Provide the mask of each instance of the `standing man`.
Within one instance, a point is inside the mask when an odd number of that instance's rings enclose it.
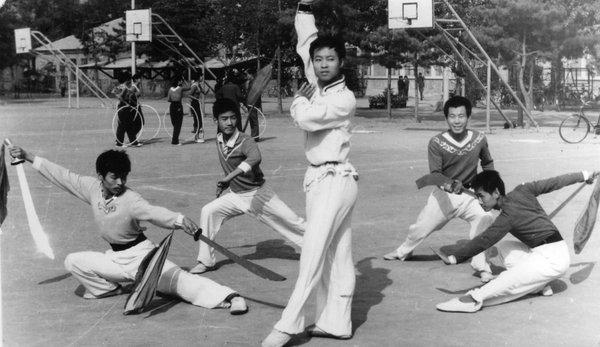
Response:
[[[249,112],[248,118],[248,122],[250,126],[250,135],[256,142],[260,142],[259,133],[258,115],[253,107]],[[245,70],[245,79],[243,91],[245,103],[247,104],[248,93],[253,82],[254,78],[253,74],[249,70]],[[262,111],[262,98],[260,94],[257,100],[253,105],[247,105],[249,106],[253,106]],[[245,131],[245,127],[243,130]]]
[[[409,78],[405,75],[403,78],[404,86],[404,96],[407,101],[408,99],[409,92],[410,82]]]
[[[483,170],[494,170],[493,160],[488,148],[487,140],[484,134],[467,128],[472,109],[470,101],[464,97],[456,96],[449,99],[444,106],[444,112],[449,130],[435,136],[429,141],[428,152],[429,167],[431,173],[440,173],[452,180],[454,184],[441,187],[435,187],[429,197],[425,206],[421,211],[415,223],[409,226],[409,233],[404,243],[394,251],[383,256],[385,260],[406,260],[412,255],[412,251],[430,234],[440,229],[452,219],[457,218],[467,221],[470,225],[469,237],[472,239],[486,229],[494,220],[494,215],[483,210],[476,199],[467,194],[460,194],[463,187],[469,188],[477,172],[477,166],[480,161]],[[484,254],[478,254],[471,260],[471,265],[479,274],[482,281],[487,282],[493,278],[490,267],[486,262]]]
[[[11,147],[10,152],[11,156],[29,161],[48,181],[90,205],[100,236],[111,245],[111,249],[103,253],[88,251],[68,254],[65,260],[65,267],[86,289],[83,299],[97,299],[125,293],[120,283],[134,281],[140,264],[148,253],[157,246],[142,233],[146,229],[139,224],[146,221],[161,228],[172,229],[183,229],[186,233],[193,234],[197,229],[197,225],[191,220],[183,215],[158,206],[153,206],[138,193],[125,186],[131,167],[130,159],[124,151],[110,150],[101,153],[96,160],[97,177],[81,176],[43,158],[36,156],[18,147]],[[206,278],[188,273],[166,259],[159,281],[157,291],[176,296],[195,305],[209,308],[230,307],[231,314],[241,314],[247,312],[247,306],[243,298],[231,289]]]
[[[423,100],[424,82],[425,81],[424,77],[420,71],[417,78],[417,83],[418,89],[420,96],[420,100]]]
[[[488,211],[492,209],[500,210],[500,215],[489,228],[466,244],[458,246],[450,246],[449,250],[440,253],[446,264],[456,264],[486,250],[498,242],[509,232],[520,241],[503,241],[497,244],[498,252],[507,269],[482,287],[471,290],[461,297],[436,305],[438,310],[452,312],[476,312],[483,306],[495,305],[515,300],[529,293],[540,293],[545,296],[554,294],[548,283],[564,275],[570,266],[570,258],[568,246],[557,229],[539,203],[536,197],[578,182],[592,183],[595,177],[599,176],[600,170],[591,174],[585,171],[522,184],[506,195],[504,183],[497,172],[492,170],[479,173],[474,179],[472,185],[484,210]]]
[[[216,91],[215,98],[218,99],[225,98],[233,101],[239,106],[244,100],[241,89],[239,86],[239,73],[236,74],[235,71],[231,71],[228,75],[223,86]],[[237,129],[241,131],[242,130],[242,126],[241,122],[237,122]]]
[[[203,122],[200,101],[201,103],[201,98],[204,93],[201,85],[202,81],[199,80],[199,76],[203,76],[198,72],[194,72],[192,75],[192,79],[190,89],[189,96],[191,100],[191,105],[190,112],[194,119],[193,122],[193,129],[192,131],[195,135],[195,142],[203,144],[204,140]],[[202,132],[202,137],[199,136],[200,132]]]
[[[296,94],[290,110],[297,125],[304,131],[305,151],[309,164],[304,180],[304,189],[306,193],[306,206],[307,224],[304,236],[298,277],[293,291],[280,319],[262,343],[264,347],[283,346],[290,340],[292,335],[303,332],[306,328],[304,309],[311,292],[317,289],[316,324],[307,331],[311,336],[344,339],[352,337],[351,307],[355,283],[355,273],[351,248],[351,216],[356,199],[358,174],[349,161],[350,136],[351,120],[356,110],[356,102],[353,92],[346,87],[344,75],[340,72],[346,54],[344,40],[338,36],[319,36],[311,6],[313,0],[302,0],[298,5],[298,11],[295,18],[295,26],[298,37],[297,51],[302,59],[308,83],[303,84]]]
[[[117,95],[119,100],[118,107],[118,122],[116,132],[116,147],[128,147],[123,141],[126,133],[130,141],[129,146],[142,146],[137,140],[137,135],[139,131],[135,123],[135,118],[137,106],[137,98],[132,87],[131,73],[127,72],[119,75],[119,85],[112,90],[113,94]]]
[[[400,97],[404,97],[405,93],[405,84],[403,79],[401,75],[400,75],[397,82],[398,94]]]
[[[220,163],[226,176],[217,182],[217,198],[203,207],[201,211],[200,226],[204,233],[211,239],[215,238],[223,222],[231,218],[244,214],[251,215],[276,231],[299,247],[301,247],[305,226],[304,218],[299,217],[269,188],[265,184],[264,177],[259,165],[261,161],[261,154],[257,144],[247,135],[237,130],[236,123],[240,121],[239,105],[228,99],[217,99],[213,105],[213,116],[217,123],[218,130],[217,137],[217,150]],[[216,261],[213,248],[200,241],[198,264],[189,271],[193,273],[201,273],[212,270]],[[224,195],[220,196],[223,191],[229,187],[231,191]]]
[[[67,86],[68,81],[66,76],[65,75],[61,75],[59,82],[59,86],[61,97],[65,97]]]
[[[172,139],[171,144],[176,146],[180,146],[179,137],[183,121],[183,107],[182,102],[183,96],[183,92],[189,90],[189,87],[183,87],[183,81],[180,75],[172,80],[171,87],[168,92],[168,98],[167,100],[170,104],[169,109],[170,117],[173,128]]]

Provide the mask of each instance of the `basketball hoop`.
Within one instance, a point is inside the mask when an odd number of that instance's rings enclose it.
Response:
[[[406,29],[429,28],[433,28],[433,0],[388,0],[388,27],[391,29]]]

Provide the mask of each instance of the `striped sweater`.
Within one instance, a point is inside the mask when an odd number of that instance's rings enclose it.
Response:
[[[430,171],[432,173],[440,173],[449,178],[459,180],[463,183],[464,186],[469,187],[471,182],[477,173],[477,167],[480,160],[483,170],[494,170],[493,160],[489,151],[487,140],[484,134],[480,132],[472,130],[468,130],[467,135],[464,140],[459,143],[452,138],[448,131],[439,134],[430,139],[428,150],[428,156]]]
[[[257,144],[251,137],[243,133],[238,131],[225,142],[221,133],[217,133],[217,144],[219,159],[221,165],[226,175],[239,168],[244,172],[234,178],[230,183],[230,189],[237,193],[256,189],[262,186],[265,182],[263,173],[259,166],[261,159],[261,154]]]

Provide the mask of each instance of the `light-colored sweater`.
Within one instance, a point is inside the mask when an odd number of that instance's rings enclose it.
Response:
[[[124,244],[135,240],[144,229],[140,226],[140,222],[146,221],[163,228],[174,228],[181,224],[183,215],[158,206],[153,206],[138,193],[128,188],[120,195],[113,199],[104,199],[100,182],[97,178],[75,174],[64,168],[41,157],[35,157],[33,167],[43,176],[55,185],[73,195],[91,206],[94,219],[98,227],[100,235],[103,239],[112,244]]]

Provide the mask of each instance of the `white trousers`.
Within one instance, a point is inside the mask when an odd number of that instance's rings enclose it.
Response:
[[[352,333],[351,314],[351,307],[355,283],[355,274],[351,246],[351,217],[357,194],[357,186],[354,169],[348,164],[352,171],[343,172],[325,168],[309,168],[305,177],[307,223],[300,260],[298,278],[290,298],[280,320],[275,324],[275,329],[291,334],[301,333],[305,328],[305,319],[304,306],[313,289],[317,287],[316,325],[327,332],[337,335],[348,335]]]
[[[156,246],[151,241],[146,240],[126,250],[117,252],[109,250],[104,253],[87,251],[68,254],[64,262],[66,268],[86,289],[91,294],[98,296],[116,289],[119,282],[133,282],[142,259]],[[228,295],[235,293],[232,289],[221,285],[210,279],[186,272],[170,261],[166,259],[158,284],[157,291],[176,296],[194,305],[209,308],[218,307]]]
[[[481,287],[467,292],[476,302],[482,302],[484,306],[495,305],[514,300],[527,294],[540,291],[550,282],[564,275],[570,266],[570,257],[568,247],[565,241],[561,241],[542,245],[531,249],[519,241],[502,241],[496,245],[499,254],[507,270],[500,273],[498,277]]]
[[[226,220],[244,214],[250,215],[267,225],[295,244],[301,247],[306,222],[293,211],[268,187],[263,186],[255,190],[239,193],[230,192],[214,200],[203,207],[201,211],[200,222],[204,235],[213,240]],[[197,260],[208,266],[213,266],[216,262],[214,249],[201,241]]]
[[[480,205],[478,200],[467,194],[456,194],[448,193],[437,187],[435,187],[429,196],[426,204],[421,211],[415,223],[409,226],[409,232],[405,241],[397,250],[398,257],[403,258],[411,252],[428,236],[435,231],[439,230],[444,226],[452,219],[459,218],[470,223],[469,237],[471,239],[486,230],[495,220],[495,216],[490,212],[485,212]],[[491,272],[490,266],[486,261],[484,253],[480,253],[472,258],[471,265],[476,271],[484,271]]]

